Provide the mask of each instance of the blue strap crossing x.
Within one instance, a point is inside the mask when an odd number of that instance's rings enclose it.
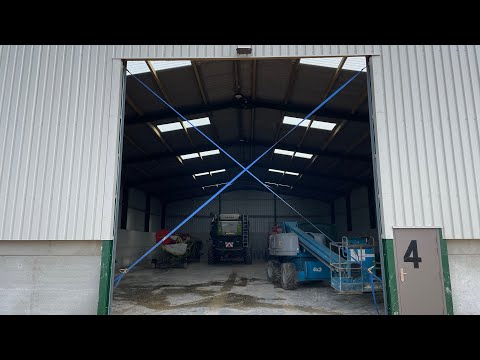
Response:
[[[124,276],[128,272],[141,261],[150,253],[164,242],[169,237],[194,216],[241,176],[246,172],[250,175],[269,191],[305,220],[317,230],[331,240],[328,236],[289,204],[279,195],[257,177],[249,171],[249,169],[299,126],[302,122],[306,120],[322,107],[335,96],[361,73],[363,69],[353,76],[323,101],[297,124],[246,167],[245,167],[214,141],[181,114],[165,100],[157,94],[143,82],[127,70],[134,78],[150,92],[185,121],[228,157],[243,169],[243,170],[214,194],[204,203],[195,210],[185,219],[146,252],[126,269],[122,269],[120,274],[114,280],[114,286],[116,287]]]

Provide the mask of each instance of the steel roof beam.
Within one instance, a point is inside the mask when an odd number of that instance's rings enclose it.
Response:
[[[127,183],[128,186],[136,186],[149,183],[160,182],[170,179],[182,177],[189,178],[195,173],[203,172],[207,171],[214,170],[211,165],[193,168],[192,171],[184,173],[176,174],[169,172],[168,174],[157,176],[152,176],[147,178],[141,179]],[[307,176],[316,177],[328,180],[347,182],[360,185],[365,184],[369,180],[363,180],[356,176],[348,177],[350,176],[343,176],[331,175],[317,171],[308,170],[301,173],[303,177]],[[238,173],[241,169],[238,167],[229,167],[224,169],[229,173]],[[282,168],[282,170],[294,172],[301,172],[301,169],[289,167],[290,168]],[[256,166],[252,171],[260,169],[263,171],[268,171],[268,167],[260,166]],[[243,176],[250,176],[246,172]]]
[[[126,97],[126,101],[139,116],[142,116],[144,113],[142,109],[127,95]],[[135,148],[146,156],[148,156],[148,153],[131,139],[126,133],[124,130],[124,138],[134,146]],[[164,140],[158,130],[158,129],[155,128],[154,133],[156,129],[157,133],[158,132],[157,136],[158,136],[164,145],[168,150],[168,144],[164,142]],[[139,171],[145,174],[146,174],[146,172],[138,168]],[[170,152],[174,150],[170,148]],[[146,125],[150,126],[152,125],[148,124]]]
[[[309,107],[292,103],[286,104],[259,99],[252,99],[246,103],[241,105],[236,102],[232,101],[185,107],[176,109],[179,113],[186,117],[193,116],[198,116],[210,112],[236,108],[249,109],[263,108],[267,109],[283,111],[289,113],[306,115],[311,112],[314,107]],[[326,110],[323,108],[317,111],[312,117],[317,118],[319,117],[329,119],[333,121],[339,122],[343,120],[368,123],[368,116],[365,116],[331,110]],[[125,126],[131,126],[148,122],[168,123],[172,121],[161,122],[161,120],[176,118],[176,115],[171,109],[144,114],[142,117],[126,119]]]
[[[211,196],[220,188],[214,188],[203,190],[201,188],[198,190],[196,189],[190,192],[180,191],[176,193],[159,193],[159,197],[163,197],[167,201],[174,201],[190,199],[206,196]],[[339,192],[338,196],[332,193],[323,193],[305,192],[290,190],[286,190],[275,188],[274,191],[280,195],[289,195],[304,198],[313,199],[324,202],[328,202],[333,200],[334,196],[339,197],[345,195]],[[234,186],[232,183],[232,186],[224,190],[222,194],[235,191],[248,190],[266,192],[271,193],[261,185],[244,185]]]
[[[145,61],[156,84],[163,98],[173,107],[173,102],[166,92],[165,88],[159,78],[158,75],[151,62],[152,61]],[[170,152],[174,152],[172,148],[161,135],[157,127],[150,123],[152,122],[147,122],[147,124],[161,140]],[[184,130],[184,134],[185,134],[192,147],[196,147],[193,142],[188,131],[184,126],[182,120],[178,118]]]
[[[344,65],[346,60],[347,60],[347,57],[343,57],[338,66],[335,72],[332,76],[327,87],[324,92],[320,101],[320,103],[324,101],[326,99],[337,80]],[[308,125],[301,139],[298,144],[299,148],[302,145],[312,124],[313,120],[310,120]]]
[[[209,105],[208,97],[204,88],[204,85],[199,73],[199,70],[195,61],[192,61],[192,66],[194,73],[197,85],[202,98],[203,104],[207,106]],[[212,127],[214,140],[218,143],[220,140],[219,134],[217,129],[213,121],[213,114],[211,111],[206,113],[208,115],[210,119],[210,123]]]
[[[331,151],[318,151],[318,149],[303,147],[299,149],[294,145],[282,144],[278,144],[277,147],[278,148],[290,151],[296,151],[301,150],[302,152],[311,153],[315,156],[320,156],[344,159],[367,162],[371,161],[371,157],[363,155],[354,155],[346,153]],[[186,153],[207,151],[216,148],[212,145],[203,145],[193,149],[186,150],[182,153],[173,154],[169,153],[164,153],[154,154],[137,157],[133,157],[129,159],[124,159],[123,164],[133,164],[151,161],[154,160],[168,159],[181,156]],[[233,142],[218,144],[224,148],[232,147],[241,145],[241,143],[237,141]],[[251,145],[256,145],[268,148],[273,144],[265,142],[257,141]],[[197,159],[192,159],[191,161],[199,160]]]

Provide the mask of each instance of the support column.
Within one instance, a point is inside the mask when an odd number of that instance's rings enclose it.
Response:
[[[150,230],[150,224],[151,204],[151,195],[147,193],[146,196],[146,200],[144,218],[144,232],[149,232]]]
[[[346,197],[346,213],[347,227],[347,231],[352,231],[352,221],[351,202],[351,192],[349,192]]]
[[[162,203],[161,220],[161,228],[164,229],[165,229],[166,217],[166,209],[167,203],[165,202]]]
[[[331,224],[335,224],[336,221],[335,216],[335,200],[334,200],[330,202],[330,212],[331,220]]]
[[[122,229],[126,229],[127,228],[127,224],[128,208],[129,188],[127,187],[123,187],[122,192],[121,214],[120,228]]]
[[[274,194],[273,197],[273,205],[274,215],[273,213],[274,217],[274,225],[277,225],[277,198]]]
[[[374,184],[372,183],[368,185],[368,197],[369,211],[370,229],[374,229],[377,227],[376,214],[376,208],[375,195]]]

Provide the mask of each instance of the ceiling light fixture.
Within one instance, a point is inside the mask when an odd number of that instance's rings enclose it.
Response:
[[[236,52],[237,50],[237,54],[251,54],[252,52],[252,45],[237,45]]]

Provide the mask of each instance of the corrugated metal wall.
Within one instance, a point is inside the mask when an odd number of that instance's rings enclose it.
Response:
[[[272,194],[263,192],[246,190],[226,193],[221,195],[221,213],[236,213],[249,215],[250,228],[250,241],[253,251],[253,258],[258,259],[263,258],[267,243],[267,236],[274,224],[274,200]],[[209,238],[210,224],[210,212],[219,214],[219,201],[217,197],[196,216],[184,225],[179,231],[188,232],[191,236],[202,240],[205,246]],[[283,198],[312,222],[325,223],[330,224],[330,208],[328,204],[313,200],[284,196]],[[208,199],[208,197],[196,199],[180,201],[168,204],[166,210],[166,225],[168,229],[172,229],[182,221],[195,209]],[[286,220],[304,222],[295,212],[277,200],[277,223]]]
[[[109,239],[113,238],[113,227],[119,134],[119,119],[121,78],[121,58],[236,58],[235,45],[81,46],[1,46],[0,50],[0,202],[0,239],[41,239],[58,240]],[[375,95],[375,118],[379,179],[383,213],[383,237],[392,238],[391,225],[440,225],[444,227],[444,236],[449,239],[480,238],[480,184],[474,180],[480,177],[480,159],[478,110],[480,105],[479,68],[479,46],[471,46],[273,45],[255,45],[252,54],[258,57],[363,55],[382,55],[372,58],[372,77]]]
[[[117,235],[115,263],[115,269],[117,270],[120,268],[128,267],[138,259],[153,246],[155,245],[155,232],[147,232],[119,229]],[[148,255],[139,263],[137,268],[141,268],[145,266],[150,267],[152,258],[157,254],[157,251],[153,251]]]
[[[144,191],[134,188],[128,188],[128,198],[127,205],[128,205],[126,217],[126,226],[124,230],[130,230],[143,232],[145,228],[145,215],[147,204],[147,195]],[[149,228],[151,232],[155,232],[160,229],[161,223],[162,203],[159,199],[151,195],[150,198],[150,205]],[[120,228],[122,220],[122,215],[120,211],[117,224]],[[120,202],[122,207],[124,200],[120,193]]]
[[[352,190],[351,195],[351,212],[352,230],[348,231],[347,217],[346,198],[342,197],[335,200],[335,221],[337,236],[337,241],[340,241],[343,236],[353,237],[358,236],[372,236],[377,241],[379,241],[378,234],[379,236],[378,228],[370,228],[370,218],[368,196],[368,191],[366,187],[361,187]]]
[[[375,120],[380,184],[383,212],[383,238],[393,238],[392,226],[424,226],[437,225],[443,227],[443,236],[448,239],[480,239],[480,129],[479,113],[480,107],[479,46],[386,46],[382,47],[382,57],[372,57],[372,71],[375,100]]]
[[[163,58],[225,58],[250,58],[246,55],[238,56],[236,52],[236,45],[148,45],[120,45],[115,47],[114,54],[116,58],[126,59]],[[382,47],[378,45],[252,45],[252,56],[259,57],[298,57],[321,56],[364,55],[380,55]]]
[[[0,46],[0,174],[0,240],[52,240],[111,239],[113,230],[114,195],[118,147],[120,96],[121,62],[112,60],[114,51],[113,47],[97,46]]]
[[[252,221],[250,228],[252,232],[262,232],[266,234],[273,225],[274,219],[274,202],[273,195],[263,192],[246,190],[227,193],[221,196],[221,213],[237,213],[249,215]],[[166,226],[172,228],[185,218],[199,206],[209,198],[206,197],[189,200],[185,200],[171,203],[167,205],[166,212]],[[314,200],[304,199],[288,196],[281,196],[308,219],[323,218],[330,216],[330,208],[328,204]],[[219,200],[217,198],[199,212],[200,213],[184,225],[180,230],[187,232],[209,232],[210,212],[217,214],[219,213]],[[277,199],[277,217],[288,218],[303,222],[296,213]],[[207,227],[203,226],[206,220]]]

